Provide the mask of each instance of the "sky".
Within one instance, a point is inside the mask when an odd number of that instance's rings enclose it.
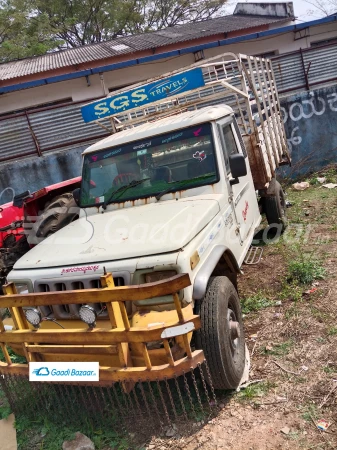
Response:
[[[321,17],[323,15],[318,13],[320,12],[316,12],[312,15],[308,15],[308,10],[313,9],[313,7],[305,0],[292,0],[294,5],[295,15],[298,19],[298,21],[307,21],[314,20]],[[275,3],[285,1],[291,1],[289,0],[249,0],[248,3],[252,2],[265,3]],[[229,0],[229,4],[227,8],[228,13],[234,12],[235,4],[238,2]],[[241,0],[239,1],[243,2],[246,0]]]

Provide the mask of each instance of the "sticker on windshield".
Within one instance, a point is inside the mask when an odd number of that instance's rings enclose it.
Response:
[[[194,132],[193,133],[195,137],[198,137],[202,130],[202,128],[200,128]]]
[[[143,149],[145,150],[138,150],[137,152],[137,156],[139,156],[146,155],[147,153],[147,149]]]
[[[197,152],[193,154],[193,158],[198,160],[200,162],[204,161],[206,159],[206,155],[205,151],[197,151]]]

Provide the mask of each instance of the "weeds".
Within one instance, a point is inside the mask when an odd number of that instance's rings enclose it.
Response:
[[[275,384],[267,381],[267,382],[252,384],[238,393],[238,397],[239,401],[249,401],[254,399],[258,397],[262,397],[268,393],[270,389],[274,388]]]
[[[247,314],[251,312],[255,312],[273,305],[273,302],[266,297],[266,295],[264,295],[262,291],[258,291],[255,295],[241,299],[242,310],[243,314]]]
[[[282,343],[276,344],[273,345],[271,349],[264,348],[264,352],[269,355],[278,356],[278,357],[287,355],[290,351],[294,343],[291,339]]]
[[[329,328],[328,331],[328,336],[336,336],[337,334],[337,327],[333,326]]]
[[[337,371],[334,367],[330,366],[324,366],[323,369],[324,372],[328,374],[336,373]]]
[[[311,284],[314,281],[318,279],[324,279],[326,274],[326,270],[325,269],[318,260],[306,256],[303,254],[288,263],[287,272],[287,280],[294,283],[305,285]]]
[[[302,418],[308,422],[312,422],[313,419],[317,419],[319,415],[318,410],[316,404],[311,403],[313,404],[308,404],[301,408],[302,410]]]

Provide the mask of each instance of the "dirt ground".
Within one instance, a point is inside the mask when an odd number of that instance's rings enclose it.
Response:
[[[194,424],[188,432],[177,427],[176,436],[169,439],[163,433],[146,440],[145,448],[150,449],[218,450],[222,449],[249,450],[298,449],[337,449],[337,256],[337,189],[327,190],[313,180],[313,184],[307,191],[297,192],[291,188],[287,189],[288,199],[294,204],[288,211],[290,226],[285,236],[275,243],[264,247],[263,257],[259,264],[243,267],[244,275],[240,276],[239,289],[241,297],[253,299],[253,303],[271,305],[245,315],[246,337],[251,356],[250,386],[240,392],[223,397],[219,396],[220,413],[209,422]],[[324,278],[305,285],[291,282],[286,272],[290,262],[302,258],[306,260],[317,260],[325,270]],[[323,418],[329,425],[326,431],[320,431],[317,426]],[[336,171],[331,170],[329,174],[336,175]],[[320,267],[316,275],[320,279]]]

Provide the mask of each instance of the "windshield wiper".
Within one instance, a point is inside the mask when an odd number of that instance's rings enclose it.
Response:
[[[208,178],[214,176],[214,174],[209,175],[209,174],[205,175],[204,175],[188,179],[184,180],[180,180],[178,185],[172,186],[169,187],[159,193],[155,196],[156,200],[159,201],[161,197],[168,193],[173,192],[180,190],[183,186],[189,183],[190,181],[200,179]]]
[[[155,197],[157,201],[159,201],[161,197],[168,193],[173,192],[179,190],[179,188],[177,186],[173,187],[172,186],[162,191],[158,194]]]
[[[107,205],[108,204],[112,201],[115,195],[116,194],[121,193],[121,195],[129,189],[136,186],[141,184],[146,181],[150,179],[151,178],[143,178],[145,179],[137,180],[133,180],[128,184],[120,187],[114,191],[112,193],[108,199],[103,202],[102,208],[105,209],[106,209]],[[119,195],[119,197],[117,199],[121,197]]]

